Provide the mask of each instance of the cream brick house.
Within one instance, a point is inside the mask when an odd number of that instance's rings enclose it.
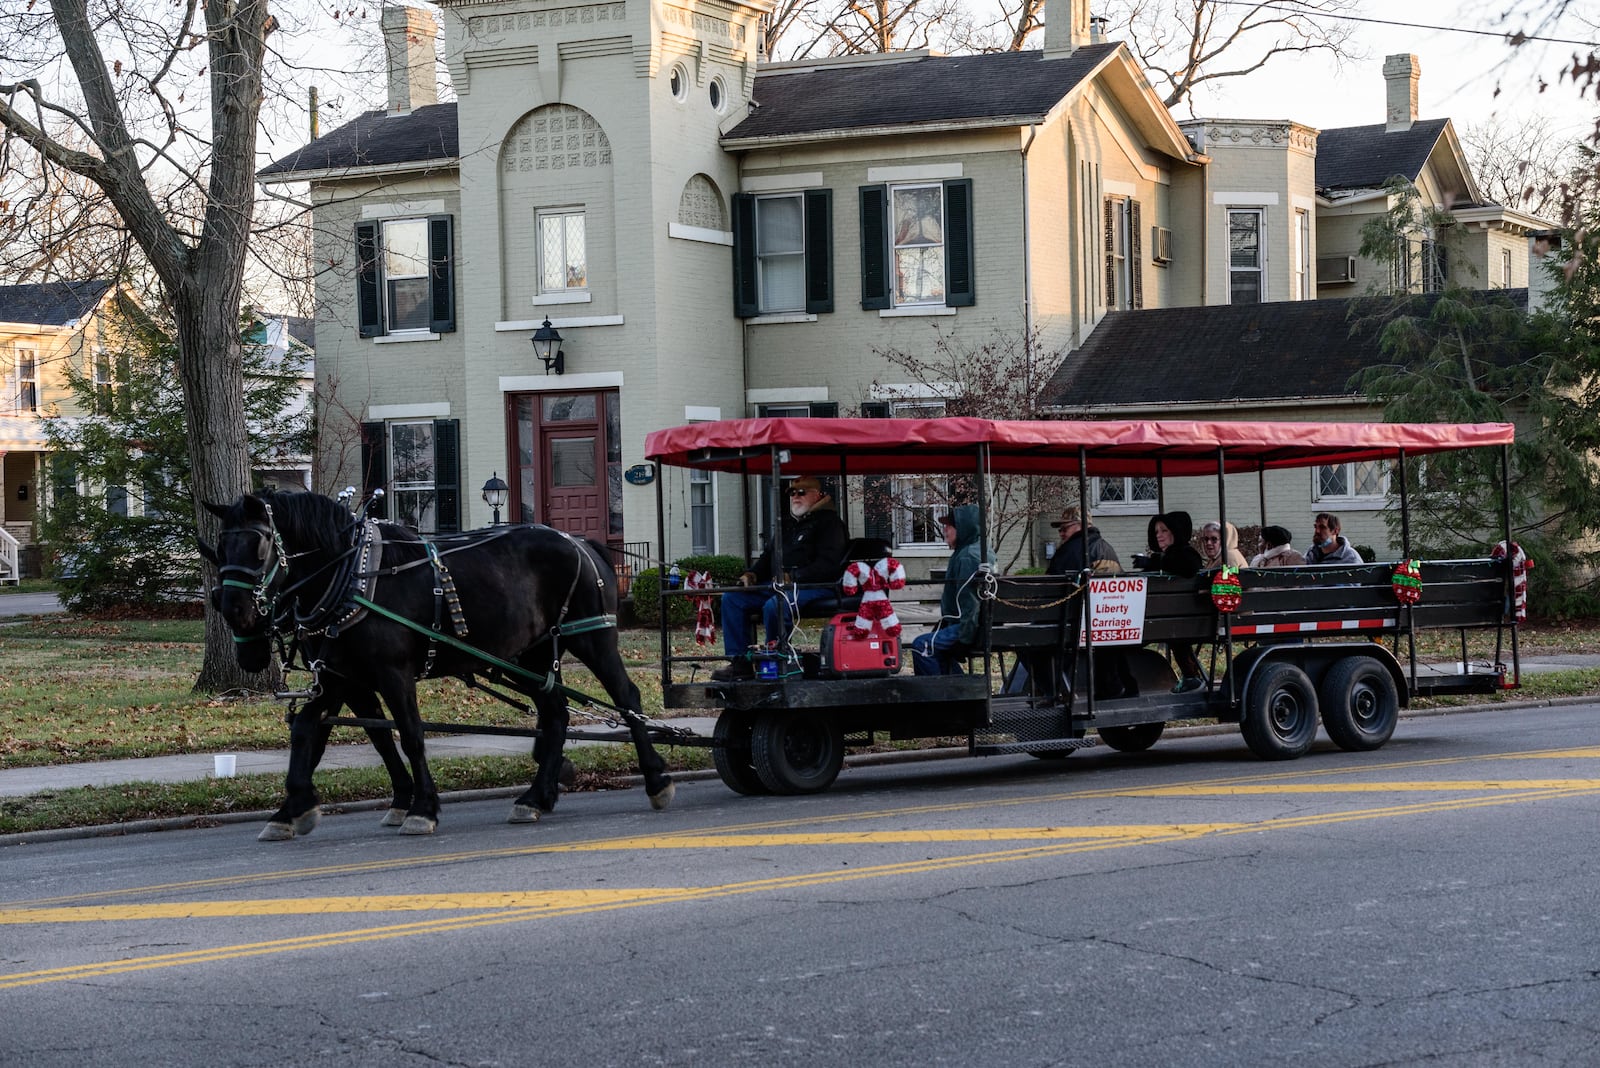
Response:
[[[1080,347],[1110,311],[1313,297],[1331,199],[1319,185],[1318,131],[1289,121],[1178,125],[1155,97],[1126,47],[1092,36],[1086,0],[1064,0],[1040,51],[952,57],[915,53],[767,65],[756,51],[763,5],[735,0],[564,2],[560,0],[442,0],[444,49],[458,101],[438,104],[433,76],[434,15],[417,7],[384,12],[391,65],[389,102],[261,171],[263,183],[308,183],[315,213],[318,280],[317,373],[363,455],[336,479],[386,488],[393,513],[426,531],[488,523],[477,488],[495,474],[511,484],[511,514],[624,544],[655,539],[654,487],[625,481],[650,430],[691,420],[762,414],[937,412],[938,384],[899,382],[874,350],[925,346],[933,328],[971,341],[1034,330],[1054,349]],[[747,498],[736,480],[667,473],[669,553],[748,550]],[[905,556],[943,557],[927,501],[885,517]],[[547,373],[529,342],[545,321],[562,336],[563,373]]]

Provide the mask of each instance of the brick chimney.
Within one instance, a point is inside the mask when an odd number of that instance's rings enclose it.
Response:
[[[1044,33],[1044,50],[1046,58],[1056,58],[1068,56],[1091,41],[1089,10],[1089,0],[1047,0]]]
[[[1417,56],[1409,54],[1394,54],[1386,57],[1382,73],[1386,81],[1386,119],[1385,132],[1400,132],[1409,130],[1418,118],[1418,83],[1420,75],[1420,66]]]
[[[382,13],[381,22],[388,72],[388,110],[392,113],[405,113],[420,107],[437,103],[437,77],[435,67],[435,43],[439,25],[431,13],[420,7],[385,7]]]

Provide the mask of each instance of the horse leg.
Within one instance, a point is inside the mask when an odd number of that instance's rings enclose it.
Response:
[[[547,693],[540,691],[533,698],[537,711],[538,736],[532,750],[537,769],[529,789],[514,803],[509,823],[536,822],[541,813],[550,813],[553,809],[559,796],[559,782],[567,763],[563,755],[569,718],[565,696],[558,693]]]
[[[666,771],[665,763],[651,742],[642,715],[642,701],[638,689],[629,676],[618,651],[616,631],[607,629],[574,636],[569,645],[569,650],[590,669],[616,706],[630,713],[624,717],[634,744],[651,806],[658,811],[670,805],[676,786]]]
[[[393,680],[383,695],[393,715],[393,719],[400,736],[400,746],[410,764],[411,775],[414,781],[414,795],[400,828],[400,834],[411,835],[431,834],[436,830],[439,813],[439,801],[437,787],[426,761],[424,740],[414,684],[408,679]]]
[[[382,759],[391,780],[392,794],[391,804],[379,826],[401,826],[413,798],[413,781],[396,743],[393,731],[387,727],[364,727],[367,736]],[[361,718],[382,718],[382,708],[376,694],[364,690],[361,696],[347,701],[353,711]]]
[[[286,798],[258,836],[258,841],[280,841],[311,833],[320,821],[320,800],[314,786],[313,774],[323,755],[332,728],[323,721],[325,711],[339,707],[339,698],[325,693],[311,700],[296,712],[291,728],[291,753],[286,779]]]

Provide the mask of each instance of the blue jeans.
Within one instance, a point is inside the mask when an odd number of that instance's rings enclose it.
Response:
[[[959,628],[953,626],[918,636],[911,645],[914,674],[918,676],[960,674],[965,673],[952,649],[959,644]]]
[[[725,654],[731,657],[743,654],[753,645],[753,617],[759,612],[764,622],[766,639],[783,647],[793,624],[785,594],[775,592],[769,585],[723,594],[721,606]],[[836,595],[827,589],[802,589],[793,592],[799,606]]]

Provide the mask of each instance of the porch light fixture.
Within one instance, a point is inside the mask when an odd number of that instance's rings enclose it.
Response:
[[[564,352],[561,348],[562,338],[559,332],[553,328],[548,316],[533,335],[531,340],[537,357],[544,364],[547,376],[553,370],[556,375],[562,375],[564,371]]]
[[[501,510],[507,503],[509,487],[505,481],[499,478],[497,472],[493,472],[490,479],[482,486],[482,498],[490,506],[493,511],[492,525],[500,525],[501,519]]]

